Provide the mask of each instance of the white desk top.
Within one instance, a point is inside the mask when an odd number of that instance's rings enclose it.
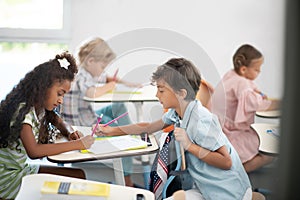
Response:
[[[145,148],[132,150],[120,151],[109,153],[100,154],[86,153],[82,153],[79,151],[72,151],[59,154],[58,155],[48,156],[47,159],[52,162],[59,163],[69,163],[80,162],[98,160],[108,159],[125,157],[128,156],[133,156],[149,154],[154,153],[159,149],[157,142],[154,136],[155,135],[149,135],[149,138],[152,145]]]
[[[257,133],[259,137],[260,141],[260,143],[259,150],[266,153],[274,154],[278,154],[279,152],[279,137],[273,134],[267,133],[267,130],[269,130],[273,128],[277,129],[279,132],[279,125],[274,124],[256,123],[255,124],[251,124],[251,126]]]
[[[99,97],[95,98],[84,97],[84,100],[92,102],[144,102],[148,101],[153,102],[159,101],[158,100],[156,96],[156,91],[157,91],[156,87],[151,85],[148,85],[141,88],[133,88],[131,91],[133,92],[125,92],[107,93]]]
[[[277,118],[281,116],[281,114],[280,110],[271,110],[269,111],[258,111],[256,112],[256,116],[266,118]]]
[[[92,182],[96,182],[94,181],[84,180],[80,179],[54,175],[48,174],[34,174],[32,175],[28,175],[24,177],[23,176],[21,187],[19,192],[16,198],[16,200],[27,200],[32,199],[36,200],[41,199],[41,195],[40,190],[45,180],[46,181],[69,181]],[[136,195],[139,194],[143,194],[145,200],[154,200],[155,198],[153,193],[147,190],[130,187],[122,186],[112,184],[108,184],[110,185],[110,194],[107,200],[137,200]]]

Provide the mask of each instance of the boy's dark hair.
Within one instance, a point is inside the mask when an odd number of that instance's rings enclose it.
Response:
[[[164,64],[158,67],[156,71],[153,73],[152,77],[152,81],[155,82],[159,80],[163,80],[171,86],[174,91],[181,91],[179,90],[184,89],[187,91],[187,95],[185,99],[190,101],[195,99],[197,92],[198,92],[201,81],[201,77],[200,73],[196,67],[189,61],[183,58],[173,58],[169,60]]]
[[[254,47],[248,44],[245,44],[238,48],[233,57],[234,70],[238,73],[241,66],[246,66],[247,68],[250,64],[252,60],[261,58],[262,56],[261,52],[259,51]]]
[[[40,129],[39,138],[39,143],[49,143],[48,129],[47,127],[49,123],[56,124],[57,116],[53,111],[48,111],[43,108],[43,102],[44,104],[47,89],[57,82],[62,82],[66,80],[73,81],[78,69],[74,57],[66,51],[53,59],[39,65],[25,75],[6,97],[5,99],[1,101],[0,108],[0,148],[4,148],[8,147],[13,148],[14,144],[17,150],[19,144],[20,132],[22,127],[22,123],[25,118],[25,115],[29,112],[32,107],[36,107],[36,111],[41,112],[45,111],[45,116],[42,120]],[[63,60],[66,58],[68,66],[62,67],[59,61]],[[14,120],[14,124],[10,124],[12,120]]]

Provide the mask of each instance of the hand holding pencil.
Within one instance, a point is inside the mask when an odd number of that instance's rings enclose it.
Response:
[[[94,126],[93,127],[95,131],[95,134],[98,136],[114,136],[111,134],[115,131],[112,130],[117,127],[110,127],[109,125],[115,122],[121,118],[126,116],[127,114],[128,116],[128,112],[126,112],[124,113],[110,121],[104,124],[102,124],[99,126],[96,125]]]

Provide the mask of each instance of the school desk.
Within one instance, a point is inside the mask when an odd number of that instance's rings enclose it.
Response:
[[[44,181],[63,181],[67,182],[72,181],[82,182],[99,183],[99,182],[80,179],[48,174],[34,174],[32,175],[28,175],[22,178],[21,187],[17,196],[15,200],[27,200],[32,199],[34,200],[41,199],[41,195],[40,191]],[[153,193],[147,190],[117,185],[112,184],[108,184],[110,187],[110,193],[107,200],[134,200],[143,199],[137,197],[143,196],[145,200],[154,200],[155,198]],[[66,195],[66,197],[62,199],[69,199]]]
[[[127,87],[128,91],[124,89],[118,91],[112,92],[107,93],[99,97],[93,98],[88,97],[84,97],[84,100],[89,102],[100,103],[117,102],[121,102],[126,103],[124,102],[129,102],[133,103],[136,109],[136,114],[137,120],[138,122],[142,121],[143,117],[143,111],[142,106],[144,102],[158,102],[158,100],[156,96],[156,92],[157,90],[155,86],[151,85],[147,85],[141,88],[131,88]],[[119,85],[118,83],[117,88]]]
[[[84,97],[84,100],[87,101],[97,103],[119,102],[129,102],[134,104],[136,111],[136,116],[137,122],[139,122],[143,121],[143,106],[144,102],[158,102],[158,98],[156,96],[157,88],[154,86],[150,84],[146,85],[141,88],[134,88],[122,87],[122,84],[117,84],[115,92],[113,92],[107,93],[99,97],[95,98]],[[150,170],[150,166],[149,164],[150,160],[148,155],[142,155],[141,157],[144,169],[145,174],[144,175],[144,182],[145,186],[148,185],[148,175],[146,172]]]
[[[282,115],[281,114],[280,110],[271,110],[269,111],[258,111],[256,112],[256,116],[264,118],[278,118]]]
[[[57,164],[72,163],[89,161],[109,159],[113,159],[113,163],[115,178],[116,183],[120,185],[125,185],[123,170],[122,162],[121,159],[122,157],[133,156],[143,155],[155,153],[159,148],[156,140],[154,135],[148,135],[149,141],[150,139],[151,146],[147,146],[146,148],[142,148],[138,149],[121,151],[117,151],[109,153],[98,154],[90,153],[83,153],[79,151],[73,151],[62,153],[57,155],[49,156],[47,158],[50,162],[59,163]],[[75,127],[75,129],[77,129],[81,131],[84,135],[91,134],[90,127]],[[90,131],[86,132],[85,133],[84,129]]]
[[[263,152],[264,153],[276,155],[279,153],[279,137],[280,139],[279,133],[280,135],[279,125],[275,124],[259,123],[253,123],[255,124],[251,124],[251,128],[253,128],[257,133],[259,137],[260,143],[259,147],[259,151]]]

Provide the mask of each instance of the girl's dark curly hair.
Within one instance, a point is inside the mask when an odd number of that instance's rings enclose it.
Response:
[[[55,56],[55,58],[39,65],[25,75],[25,76],[12,90],[0,104],[0,148],[11,148],[15,147],[17,149],[20,144],[19,140],[22,123],[25,118],[25,115],[29,112],[32,107],[34,107],[38,113],[45,111],[45,116],[41,121],[41,125],[39,133],[39,143],[49,143],[48,129],[47,127],[49,123],[56,124],[58,117],[54,111],[48,111],[42,106],[45,99],[47,89],[57,82],[62,82],[66,80],[73,81],[78,69],[74,57],[67,52]],[[59,61],[64,59],[68,60],[68,66],[64,67],[61,66]],[[24,103],[24,106],[20,108],[20,103]],[[14,118],[15,116],[14,124],[10,123]]]

